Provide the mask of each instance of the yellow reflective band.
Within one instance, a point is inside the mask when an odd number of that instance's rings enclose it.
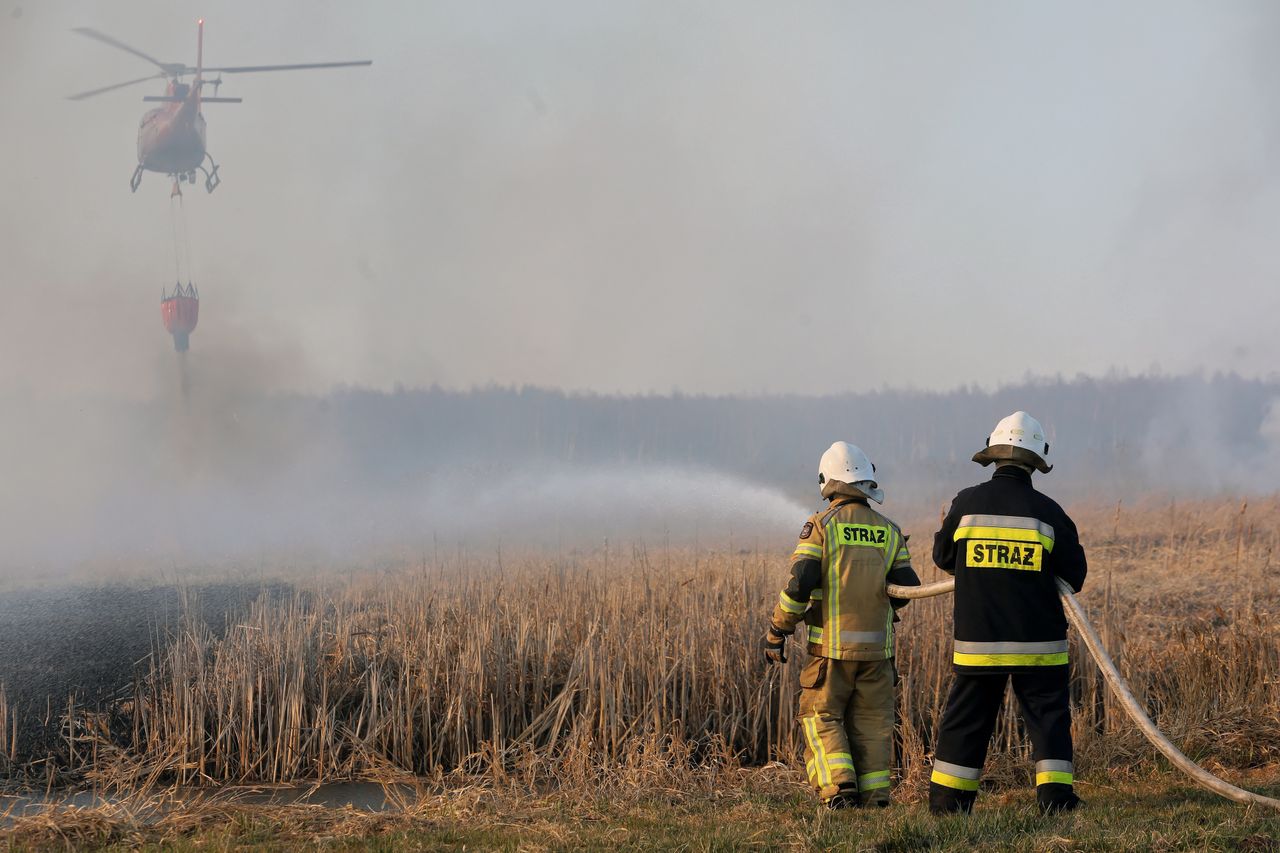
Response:
[[[817,771],[819,787],[824,787],[831,784],[830,772],[826,764],[825,753],[816,727],[817,715],[815,714],[804,719],[804,728]]]
[[[899,545],[897,533],[891,529],[888,542],[885,548],[885,573],[887,574],[891,569],[896,556]]]
[[[808,632],[809,643],[821,644],[823,640],[823,628],[820,626],[810,626]]]
[[[1036,774],[1036,785],[1040,785],[1053,783],[1073,785],[1073,773],[1053,771],[1046,772],[1040,772]]]
[[[798,558],[811,559],[820,559],[822,555],[822,551],[821,547],[811,544],[799,544],[796,548],[792,555],[793,560]]]
[[[943,773],[935,769],[931,775],[931,781],[938,784],[955,789],[965,791],[977,791],[979,788],[979,780],[975,779],[966,779]]]
[[[855,770],[851,753],[829,753],[826,758],[827,765],[831,768],[839,768],[851,770]]]
[[[1019,528],[1003,527],[970,526],[957,528],[953,537],[954,542],[964,539],[985,539],[1009,542],[1032,542],[1039,543],[1048,552],[1052,552],[1054,543],[1052,538],[1037,530]]]
[[[890,772],[886,770],[861,775],[858,778],[858,784],[860,791],[872,790],[890,787]]]
[[[1067,652],[1047,654],[973,654],[954,652],[953,661],[956,665],[981,667],[1000,666],[1050,666],[1067,664],[1069,661]]]
[[[784,611],[794,614],[802,614],[807,610],[807,605],[791,599],[784,591],[779,594],[779,605]]]
[[[803,723],[805,740],[809,741],[809,752],[813,754],[813,765],[819,788],[827,784],[823,779],[822,740],[818,739],[817,731],[813,731],[814,717],[806,717]]]
[[[841,639],[838,632],[841,594],[840,561],[834,558],[838,546],[834,544],[836,540],[834,535],[827,535],[823,541],[827,549],[825,558],[828,569],[826,592],[826,606],[827,610],[825,623],[832,626],[836,633],[828,641],[828,650],[834,655],[838,656],[841,644]],[[831,532],[834,533],[835,526],[831,524]]]

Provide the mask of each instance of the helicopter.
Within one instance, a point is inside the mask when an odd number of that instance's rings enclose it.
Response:
[[[159,102],[164,105],[148,111],[141,120],[138,133],[138,163],[130,181],[131,191],[136,192],[146,171],[154,171],[173,178],[173,195],[181,195],[180,184],[183,180],[195,184],[197,170],[204,174],[206,191],[210,193],[220,184],[219,167],[206,148],[206,122],[201,111],[203,103],[240,103],[243,99],[217,96],[222,74],[235,74],[372,65],[372,60],[275,65],[218,67],[206,68],[202,63],[204,19],[198,19],[197,59],[195,68],[182,63],[165,63],[110,36],[88,27],[73,28],[75,32],[136,56],[156,66],[160,71],[144,77],[95,89],[69,96],[69,100],[81,100],[146,81],[165,78],[169,81],[164,95],[143,97],[145,102]],[[202,91],[205,85],[213,86],[213,96],[205,96]],[[207,72],[218,73],[218,78],[206,80],[203,75]],[[194,74],[189,84],[183,78]]]

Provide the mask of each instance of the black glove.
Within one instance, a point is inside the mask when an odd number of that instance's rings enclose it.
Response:
[[[787,636],[770,627],[762,639],[761,646],[765,656],[769,663],[787,663],[787,658],[785,653]]]

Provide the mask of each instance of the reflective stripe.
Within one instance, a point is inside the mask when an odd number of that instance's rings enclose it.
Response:
[[[968,654],[957,652],[953,654],[953,663],[957,665],[978,667],[1031,666],[1049,666],[1064,665],[1069,663],[1068,652],[1053,654],[996,654],[990,655]]]
[[[1046,552],[1052,552],[1053,546],[1053,539],[1045,537],[1037,531],[1013,528],[983,527],[963,527],[957,528],[954,538],[956,542],[965,539],[979,539],[999,541],[1037,542],[1043,546]]]
[[[840,602],[840,585],[839,562],[835,557],[837,549],[835,545],[836,539],[833,524],[824,533],[825,558],[828,568],[827,583],[825,588],[827,613],[824,621],[826,625],[839,626]],[[837,655],[840,650],[840,638],[837,634],[827,644],[830,652]]]
[[[935,760],[933,767],[935,771],[939,771],[945,774],[961,779],[973,781],[979,780],[981,776],[981,768],[968,767],[939,760]]]
[[[891,571],[903,542],[901,532],[895,527],[890,525],[891,540],[886,551],[886,557],[885,572],[886,576]],[[893,621],[894,609],[890,607],[887,609],[883,634],[883,650],[886,657],[893,657]]]
[[[1068,641],[1064,639],[1059,641],[1033,642],[977,642],[956,640],[954,646],[956,652],[971,654],[1047,654],[1068,651]]]
[[[1035,767],[1036,773],[1047,772],[1054,772],[1073,773],[1073,765],[1072,761],[1047,759],[1036,762]]]
[[[864,791],[890,787],[890,772],[886,770],[859,775],[858,782],[859,789]]]
[[[1054,531],[1052,526],[1033,518],[1013,516],[975,514],[962,517],[953,537],[954,542],[964,539],[987,539],[1009,541],[1039,542],[1048,552],[1052,552],[1054,541]]]
[[[888,564],[890,568],[901,562],[908,561],[909,557],[904,538],[899,528],[892,527],[893,532],[895,537],[891,548],[887,549],[888,560]]]
[[[977,791],[979,787],[979,781],[975,779],[971,780],[957,777],[952,775],[943,773],[935,769],[931,775],[931,781],[940,785],[951,788],[964,791]]]
[[[838,632],[840,646],[860,644],[880,644],[885,642],[887,637],[886,632],[866,632],[843,630]],[[825,636],[823,627],[817,626],[809,626],[809,642],[821,644]]]
[[[779,605],[784,611],[794,614],[803,614],[807,608],[807,604],[803,604],[792,599],[784,591],[779,594]]]
[[[1036,774],[1036,784],[1039,785],[1052,783],[1073,785],[1073,765],[1072,761],[1048,759],[1037,761],[1035,766]]]
[[[852,755],[849,753],[828,753],[826,760],[829,768],[839,768],[843,769],[854,770]]]
[[[884,574],[888,575],[893,566],[893,561],[897,560],[897,548],[901,543],[902,535],[893,527],[888,530],[888,547],[884,548]]]
[[[1068,664],[1068,641],[1064,639],[1059,641],[1035,642],[987,642],[955,641],[953,663],[964,666],[1046,666]]]
[[[1033,530],[1037,531],[1052,541],[1054,537],[1054,530],[1052,526],[1037,519],[1029,517],[983,514],[970,514],[962,517],[959,522],[958,527],[997,527]]]
[[[944,786],[963,791],[978,791],[981,768],[966,767],[939,760],[935,760],[931,777],[931,781]]]
[[[810,601],[821,601],[823,597],[823,593],[821,588],[815,588],[810,595]]]
[[[793,560],[798,559],[820,559],[822,555],[822,550],[818,545],[802,544],[797,546],[792,556]]]
[[[803,726],[811,753],[814,757],[818,786],[825,787],[831,784],[830,773],[826,765],[825,755],[816,725],[817,713],[803,719]]]

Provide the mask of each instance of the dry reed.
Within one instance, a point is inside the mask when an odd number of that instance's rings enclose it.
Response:
[[[451,773],[538,789],[632,779],[676,785],[693,771],[795,761],[798,749],[794,716],[801,652],[785,667],[768,670],[757,648],[758,636],[787,573],[785,556],[774,553],[670,552],[655,560],[640,546],[622,555],[538,557],[481,564],[460,559],[381,575],[310,581],[290,596],[266,595],[218,632],[192,618],[160,643],[123,710],[131,723],[124,734],[89,714],[67,723],[70,756],[88,780],[125,790],[175,784],[353,779],[407,780],[440,785]],[[1119,665],[1162,729],[1192,755],[1219,769],[1242,769],[1280,761],[1280,588],[1270,567],[1280,539],[1280,508],[1273,499],[1256,506],[1215,504],[1132,511],[1117,506],[1079,517],[1092,565],[1083,600]],[[899,627],[900,712],[898,766],[904,795],[918,795],[950,679],[950,599],[914,602]],[[1083,775],[1154,759],[1107,695],[1101,677],[1082,648],[1072,648],[1077,763]],[[1029,747],[1014,714],[1002,716],[988,775],[999,784],[1027,782]],[[917,566],[928,565],[929,524],[918,524],[913,543]],[[0,692],[0,732],[6,707]]]

